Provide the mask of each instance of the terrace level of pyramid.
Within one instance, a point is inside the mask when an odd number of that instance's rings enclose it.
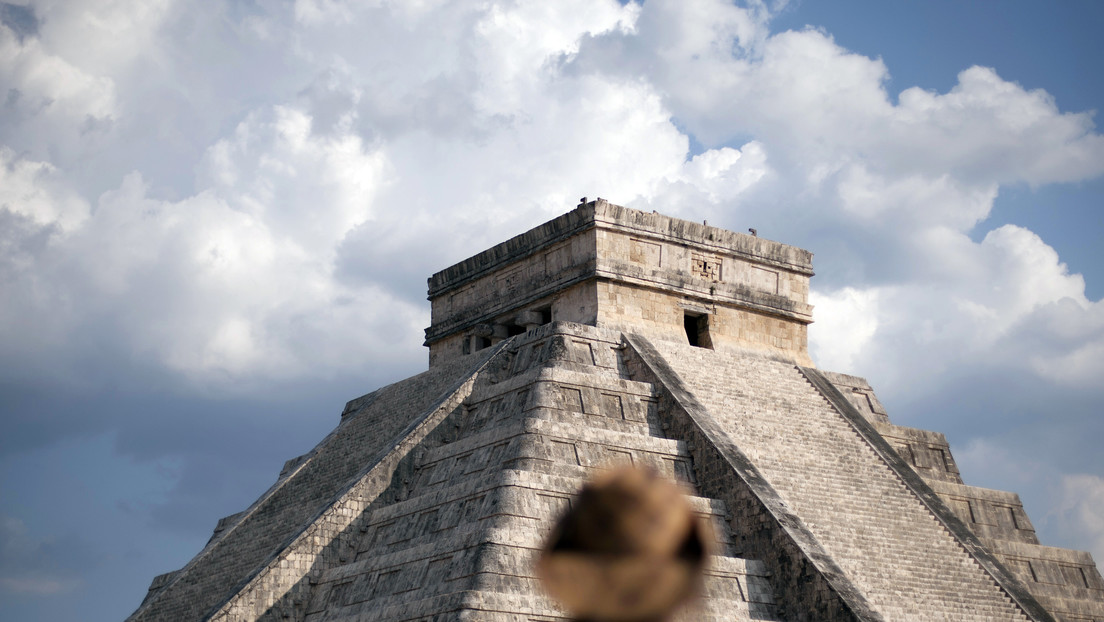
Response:
[[[307,454],[288,461],[275,484],[243,512],[221,519],[206,547],[182,569],[158,576],[130,620],[430,621],[453,620],[551,621],[568,619],[540,590],[532,564],[552,524],[594,470],[615,464],[648,465],[683,484],[697,513],[713,522],[716,541],[701,603],[679,614],[684,620],[1052,620],[1104,622],[1104,583],[1089,553],[1041,546],[1016,494],[964,485],[943,434],[894,425],[865,379],[815,369],[807,353],[811,252],[767,240],[596,200],[430,277],[431,322],[426,331],[429,371],[349,401],[335,430]]]

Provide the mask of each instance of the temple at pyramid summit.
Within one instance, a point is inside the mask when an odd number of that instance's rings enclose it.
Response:
[[[334,430],[307,454],[287,461],[274,484],[244,511],[219,520],[208,544],[183,568],[155,577],[132,621],[549,621],[570,619],[535,578],[534,562],[558,515],[577,502],[578,489],[597,471],[615,464],[645,465],[683,484],[693,512],[714,525],[700,601],[676,615],[679,620],[872,621],[1104,621],[1104,581],[1089,553],[1041,545],[1017,495],[964,484],[944,435],[894,424],[865,379],[815,368],[807,352],[807,328],[815,316],[807,297],[813,270],[811,252],[759,237],[614,205],[598,199],[436,273],[429,280],[428,371],[348,401]]]

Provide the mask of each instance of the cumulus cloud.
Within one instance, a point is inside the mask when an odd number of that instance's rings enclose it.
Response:
[[[696,18],[698,10],[683,3],[647,2],[633,32],[611,32],[587,42],[579,53],[578,70],[645,78],[656,85],[677,120],[708,147],[750,134],[767,146],[792,198],[806,196],[802,211],[846,208],[846,220],[874,218],[879,224],[900,225],[920,219],[966,231],[988,215],[999,184],[1018,182],[1038,184],[1084,179],[1104,172],[1104,138],[1094,132],[1090,113],[1062,113],[1048,94],[1003,80],[992,68],[972,67],[961,72],[958,84],[947,94],[908,88],[894,100],[884,87],[890,74],[882,62],[849,52],[835,43],[828,34],[813,29],[769,34],[769,23],[752,19],[746,10],[731,6],[711,11],[708,26]],[[679,35],[697,23],[693,37]]]
[[[0,22],[0,90],[3,94],[3,111],[14,121],[36,125],[48,123],[64,127],[72,134],[93,123],[110,121],[118,112],[118,103],[114,81],[109,77],[87,71],[77,65],[70,59],[53,53],[47,49],[38,37],[15,32],[6,22]],[[4,131],[0,136],[7,139],[10,133],[19,129],[16,124],[11,122],[0,125]]]
[[[706,144],[716,144],[749,133],[772,145],[785,144],[792,163],[814,179],[858,160],[878,172],[937,179],[951,170],[962,182],[977,183],[1024,181],[1035,184],[1079,179],[1100,174],[1104,139],[1094,132],[1090,113],[1061,113],[1045,90],[1028,91],[1001,78],[992,68],[972,67],[960,72],[957,86],[943,94],[912,88],[901,92],[895,104],[884,86],[890,74],[882,61],[855,54],[837,45],[827,33],[811,29],[770,34],[768,22],[752,20],[746,10],[733,7],[711,11],[707,24],[696,18],[697,10],[683,3],[646,3],[636,29],[632,34],[613,33],[585,48],[582,63],[594,71],[645,74],[659,86],[677,118]],[[692,48],[663,45],[673,37],[681,42],[693,41]],[[700,24],[691,37],[677,35],[690,24]]]
[[[166,61],[158,34],[175,7],[173,1],[90,0],[78,4],[48,0],[4,9],[5,19],[0,19],[0,105],[7,122],[0,124],[0,142],[36,158],[64,168],[74,162],[86,166],[118,148],[117,140],[135,140],[134,134],[118,136],[118,122],[130,123],[149,103],[133,99],[132,84],[150,82],[151,68]]]
[[[189,376],[278,377],[327,367],[345,351],[325,330],[358,335],[361,344],[382,345],[374,330],[401,317],[404,335],[417,334],[424,275],[570,207],[583,194],[740,228],[748,220],[774,238],[802,245],[814,231],[835,252],[814,286],[820,324],[813,333],[817,357],[844,367],[876,366],[903,347],[917,353],[908,372],[949,368],[945,360],[978,360],[1013,347],[1012,334],[1048,338],[1055,313],[1071,337],[1021,360],[1043,379],[1089,379],[1100,364],[1099,307],[1085,298],[1081,277],[1068,274],[1050,247],[1029,231],[1009,226],[971,240],[1005,183],[1043,184],[1099,175],[1104,147],[1087,114],[1061,112],[1049,94],[1004,81],[993,69],[970,67],[947,94],[908,88],[893,99],[884,63],[847,51],[818,29],[770,33],[770,11],[762,5],[584,2],[574,9],[514,3],[357,4],[328,0],[237,10],[220,4],[222,48],[282,49],[287,74],[263,92],[271,103],[243,108],[214,106],[200,133],[213,138],[193,160],[191,184],[164,187],[155,161],[136,165],[133,147],[112,147],[116,183],[89,197],[73,160],[40,155],[19,131],[5,135],[3,213],[14,222],[5,246],[18,260],[7,274],[21,301],[7,309],[8,326],[36,326],[7,332],[14,349],[50,368],[47,354],[93,326],[113,333],[131,356]],[[165,1],[129,11],[127,3],[100,2],[79,13],[56,3],[35,6],[36,32],[4,39],[3,74],[14,89],[72,108],[69,117],[112,118],[118,134],[147,114],[135,108],[136,71],[152,67],[136,50],[144,50],[173,75],[184,76],[204,62],[178,54],[199,32],[180,26],[183,18],[207,24],[187,7]],[[246,79],[248,65],[218,69],[206,94],[186,96],[198,104]],[[113,35],[70,41],[79,29]],[[691,138],[705,147],[691,154]],[[305,347],[313,339],[333,347]]]
[[[1090,474],[1071,474],[1062,476],[1060,502],[1056,510],[1058,519],[1069,533],[1071,540],[1075,539],[1087,543],[1089,550],[1097,560],[1104,559],[1104,478]]]
[[[198,165],[192,195],[164,199],[140,171],[119,171],[119,184],[89,202],[64,184],[67,171],[50,162],[25,158],[5,146],[6,178],[3,214],[25,224],[12,232],[8,248],[23,250],[7,277],[17,303],[7,309],[8,368],[30,368],[48,376],[83,373],[64,361],[86,338],[131,358],[203,383],[286,377],[303,373],[347,373],[354,349],[379,350],[402,334],[411,363],[419,358],[416,336],[428,321],[418,299],[394,274],[417,284],[454,247],[470,253],[470,240],[456,240],[455,227],[440,219],[441,209],[491,241],[526,219],[525,212],[558,212],[578,190],[563,187],[563,178],[629,195],[680,168],[687,146],[652,91],[640,83],[609,83],[589,77],[557,81],[556,60],[573,53],[583,35],[627,27],[637,7],[588,3],[577,13],[526,14],[537,7],[506,6],[468,12],[472,17],[448,27],[467,44],[481,77],[460,93],[475,114],[452,119],[459,127],[424,127],[425,112],[444,109],[445,101],[404,109],[385,102],[452,79],[447,73],[421,74],[422,57],[403,58],[380,41],[376,53],[390,53],[400,64],[388,89],[379,89],[379,75],[353,71],[363,37],[338,36],[331,56],[315,57],[329,33],[311,30],[323,21],[338,27],[350,12],[379,9],[328,3],[298,3],[294,17],[304,24],[299,61],[319,63],[314,79],[289,102],[250,110],[231,133],[209,145]],[[173,50],[174,42],[144,40],[136,31],[154,32],[173,7],[166,2],[120,18],[124,5],[101,3],[77,15],[52,5],[42,10],[43,30],[17,50],[34,59],[79,55],[81,68],[112,75],[104,83],[133,80],[125,47]],[[431,11],[405,11],[389,17],[388,28],[423,30],[417,40],[432,41],[442,25]],[[247,15],[242,30],[277,37],[288,33],[280,11],[265,16]],[[60,34],[81,28],[115,29],[116,41],[84,45],[66,44]],[[453,69],[450,49],[439,48],[437,66]],[[516,30],[524,25],[540,35],[538,46]],[[529,164],[535,151],[546,161],[536,170]]]
[[[88,71],[98,74],[119,74],[143,54],[157,49],[157,40],[163,23],[173,15],[175,0],[87,0],[77,9],[62,1],[49,0],[31,5],[41,26],[37,35],[45,45]]]
[[[968,234],[989,215],[1002,183],[1041,184],[1088,178],[1104,172],[1104,138],[1095,132],[1089,113],[1061,113],[1050,95],[1002,80],[992,68],[975,67],[963,70],[954,89],[942,94],[914,88],[903,91],[895,102],[884,86],[889,74],[883,63],[846,51],[817,29],[766,35],[768,24],[742,21],[748,15],[737,10],[715,13],[720,26],[701,31],[692,51],[662,46],[671,32],[695,22],[688,9],[673,3],[647,3],[632,34],[612,33],[582,49],[580,63],[590,71],[648,73],[679,120],[701,140],[714,142],[750,133],[765,145],[775,174],[749,193],[755,199],[806,224],[786,226],[784,219],[760,212],[756,217],[803,237],[803,228],[828,232],[849,247],[851,266],[815,281],[820,326],[813,329],[814,348],[824,359],[847,367],[904,368],[901,378],[932,379],[941,371],[955,374],[956,361],[980,364],[1015,345],[1011,334],[1046,330],[1038,324],[1040,309],[1069,302],[1067,314],[1080,338],[1093,337],[1098,314],[1084,295],[1083,278],[1070,274],[1050,247],[1027,229],[1002,226],[975,243]],[[1088,339],[1063,358],[1018,352],[1011,359],[1044,375],[1039,380],[1086,378],[1084,371],[1056,372],[1060,359],[1071,371],[1092,368],[1098,357],[1098,339]],[[720,205],[747,214],[748,197],[729,198]],[[741,22],[762,30],[759,36],[737,35]],[[705,82],[695,72],[705,67],[724,77]],[[626,59],[629,54],[647,56],[659,69]],[[784,192],[789,206],[774,198]]]
[[[213,106],[223,128],[193,161],[191,186],[162,187],[156,162],[135,166],[133,147],[118,147],[115,184],[89,197],[71,160],[38,156],[18,131],[3,148],[5,184],[0,203],[13,223],[5,247],[18,260],[6,269],[20,301],[6,309],[12,349],[51,368],[49,355],[92,327],[115,334],[130,356],[189,377],[271,378],[325,368],[341,358],[341,342],[382,345],[374,330],[401,317],[402,335],[417,335],[424,275],[564,210],[583,194],[743,229],[747,220],[774,238],[802,245],[814,231],[834,252],[814,287],[819,310],[812,348],[827,365],[882,368],[903,347],[917,353],[899,369],[936,375],[952,360],[978,361],[1014,347],[1013,334],[1048,341],[1056,313],[1070,336],[1021,359],[1040,378],[1087,381],[1100,365],[1099,306],[1086,299],[1079,275],[1069,275],[1050,247],[1029,231],[1005,226],[974,242],[970,231],[986,219],[1005,182],[1048,183],[1099,175],[1104,147],[1087,114],[1061,112],[1048,94],[1003,81],[993,69],[970,67],[947,94],[907,88],[895,100],[886,90],[886,65],[840,47],[822,30],[770,33],[770,11],[761,5],[585,2],[575,10],[514,3],[355,4],[326,0],[235,12],[220,4],[225,47],[282,48],[288,74],[264,92],[275,102],[244,109]],[[55,102],[72,101],[72,117],[113,118],[118,133],[144,114],[117,93],[137,96],[135,70],[151,66],[132,50],[145,50],[177,76],[192,70],[178,51],[198,34],[178,24],[200,15],[169,1],[128,12],[126,4],[102,2],[78,13],[57,4],[36,5],[37,33],[5,39],[4,74],[13,87]],[[232,92],[234,75],[245,80],[246,66],[215,73],[211,93]],[[65,37],[81,29],[115,34],[76,44]],[[327,330],[358,336],[361,341],[326,337]],[[691,154],[691,138],[706,146]],[[725,141],[749,136],[738,148]],[[306,347],[314,339],[333,346]]]
[[[1027,355],[1033,369],[1041,376],[1060,386],[1073,387],[1097,387],[1104,364],[1104,307],[1099,300],[1088,309],[1064,300],[1039,311],[1036,317],[1043,316],[1040,321],[1041,327],[1023,332],[1034,332],[1025,342],[1039,344],[1039,348]],[[1025,328],[1032,327],[1031,323],[1025,322]]]
[[[1004,183],[1043,184],[1090,178],[1104,173],[1104,139],[1096,132],[1089,113],[1061,112],[1049,94],[1005,81],[992,68],[972,67],[960,72],[957,85],[944,94],[910,87],[895,97],[884,88],[890,74],[882,61],[859,56],[837,45],[827,33],[813,29],[770,34],[769,22],[738,6],[715,10],[708,25],[681,3],[648,2],[632,30],[611,32],[584,42],[576,62],[578,72],[649,79],[680,124],[708,146],[751,134],[767,157],[756,181],[724,196],[706,190],[701,180],[680,179],[683,191],[632,200],[631,205],[663,210],[663,199],[678,206],[680,195],[738,231],[752,223],[772,238],[808,246],[826,260],[813,284],[817,323],[811,328],[812,349],[823,366],[859,373],[870,369],[891,397],[921,393],[982,369],[1012,369],[1035,378],[1041,391],[1056,391],[1055,383],[1092,390],[1091,370],[1100,371],[1099,304],[1085,298],[1083,277],[1070,273],[1051,247],[1029,230],[1006,225],[974,239],[975,229],[987,219]],[[715,151],[698,158],[718,158]]]
[[[6,169],[15,182],[6,188],[13,198],[0,203],[7,214],[30,220],[25,236],[44,235],[49,240],[24,253],[24,260],[8,273],[10,292],[22,305],[4,325],[10,365],[32,366],[49,375],[55,362],[44,344],[53,344],[57,351],[72,347],[76,335],[88,331],[107,333],[135,358],[174,370],[199,381],[284,377],[300,373],[323,361],[345,359],[355,347],[382,347],[393,335],[416,336],[425,314],[376,287],[345,288],[332,278],[336,249],[347,233],[371,217],[374,196],[387,164],[378,153],[365,149],[356,136],[312,136],[310,118],[295,110],[278,108],[243,121],[232,137],[213,145],[203,165],[208,180],[205,191],[178,202],[152,198],[140,173],[127,174],[118,188],[100,197],[94,210],[66,194],[51,193],[41,179],[57,172],[46,164],[14,159]],[[30,333],[26,321],[35,318]]]
[[[64,175],[48,162],[41,162],[19,157],[8,147],[0,146],[0,209],[13,216],[25,219],[37,227],[56,226],[63,231],[70,231],[82,224],[89,214],[89,206],[81,196],[68,187]]]
[[[396,377],[424,367],[421,330],[427,323],[425,276],[571,208],[584,195],[760,234],[816,252],[811,352],[822,367],[869,376],[896,420],[960,430],[957,439],[980,441],[982,423],[1006,425],[1009,436],[989,441],[994,452],[1007,452],[1014,436],[1040,432],[1023,424],[1027,406],[1053,405],[1052,436],[1073,431],[1075,444],[1086,450],[1104,362],[1104,303],[1086,298],[1083,277],[1071,273],[1049,242],[1021,226],[984,227],[1008,184],[1041,185],[1094,178],[1104,173],[1104,142],[1088,113],[1063,111],[1051,95],[1004,80],[995,68],[965,67],[950,91],[886,90],[892,66],[845,49],[819,29],[772,33],[769,5],[671,1],[564,3],[298,0],[294,3],[101,2],[40,2],[0,19],[0,167],[0,383],[133,388],[153,383],[164,391],[255,399],[294,379]],[[1080,507],[1092,508],[1096,480],[1069,480],[1070,519],[1096,538]],[[155,446],[156,428],[132,425],[127,447]],[[1019,401],[990,413],[978,404],[1003,394]],[[215,475],[193,468],[189,481],[196,492]],[[1096,466],[1064,463],[1064,473],[1087,473]],[[1071,457],[1048,440],[1046,456]],[[984,462],[980,444],[964,449]]]
[[[819,366],[826,369],[854,373],[859,373],[854,359],[866,348],[878,329],[879,311],[879,291],[875,289],[861,290],[845,288],[829,295],[814,291],[810,295],[810,302],[814,305],[817,320],[810,329],[810,353]]]
[[[959,234],[947,234],[947,240],[929,239],[932,251],[951,255],[931,260],[943,265],[894,284],[813,293],[817,320],[810,333],[812,350],[823,367],[854,373],[877,369],[886,394],[917,395],[937,389],[939,385],[983,370],[1025,373],[1040,385],[1097,391],[1102,335],[1101,303],[1090,302],[1085,296],[1082,275],[1070,274],[1054,250],[1035,234],[1018,226],[1006,225],[991,231],[978,244]]]
[[[1060,113],[1051,95],[1040,89],[1028,91],[1019,85],[1002,80],[994,69],[975,66],[960,72],[956,86],[947,94],[937,94],[914,87],[901,92],[896,122],[901,132],[885,137],[884,149],[895,152],[890,141],[906,140],[916,164],[930,171],[953,170],[966,179],[990,179],[1004,183],[1018,181],[1038,184],[1076,180],[1101,174],[1102,168],[1098,157],[1104,147],[1104,137],[1095,133],[1090,113]]]
[[[336,245],[348,231],[372,217],[375,197],[389,172],[386,157],[380,150],[368,149],[359,137],[346,131],[333,135],[319,135],[312,130],[313,118],[299,110],[278,106],[272,109],[252,114],[236,128],[232,137],[218,142],[210,149],[201,165],[201,186],[225,198],[230,209],[261,221],[273,236],[300,246],[304,253],[318,256],[320,262],[329,259]]]

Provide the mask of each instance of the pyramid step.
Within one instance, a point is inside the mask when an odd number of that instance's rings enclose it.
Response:
[[[1013,619],[1023,613],[1007,602],[997,585],[853,427],[792,364],[749,355],[717,352],[662,342],[654,346],[729,437],[752,462],[789,509],[800,516],[806,527],[875,609],[888,619],[930,620],[941,619]]]
[[[517,417],[505,420],[492,427],[481,428],[455,441],[420,449],[417,461],[421,467],[438,462],[443,459],[463,454],[487,447],[523,434],[540,434],[561,440],[582,440],[609,446],[619,446],[658,453],[686,455],[685,445],[680,445],[677,441],[646,435],[647,429],[640,424],[597,421],[585,415],[538,409]],[[489,455],[482,455],[478,464],[488,465]]]
[[[307,620],[317,613],[328,612],[325,620],[411,620],[430,612],[440,612],[449,606],[459,609],[462,604],[483,614],[494,612],[486,606],[506,599],[510,606],[501,609],[533,615],[563,615],[545,596],[532,571],[536,551],[499,543],[470,543],[466,548],[425,559],[415,559],[415,551],[407,551],[407,564],[396,564],[396,555],[381,556],[374,565],[359,562],[327,573],[320,579],[307,609]],[[772,592],[765,576],[748,571],[756,564],[733,558],[713,557],[708,567],[702,589],[709,602],[706,606],[693,608],[678,619],[729,620],[777,620]],[[482,599],[456,598],[474,586],[481,587]],[[480,571],[470,575],[450,573],[449,569],[472,567],[478,561]],[[494,591],[494,585],[510,588],[509,592]],[[488,599],[486,594],[498,594]]]
[[[548,409],[543,408],[527,412],[526,416],[533,419],[538,419],[564,425],[578,426],[587,430],[604,430],[624,434],[629,434],[648,437],[651,433],[651,429],[647,422],[631,421],[620,419],[615,419],[602,415],[587,414],[569,411]]]
[[[668,477],[693,484],[695,480],[687,446],[684,442],[600,428],[584,428],[561,415],[555,415],[546,419],[539,416],[513,420],[454,442],[419,450],[413,459],[416,466],[406,480],[407,496],[431,494],[439,488],[474,477],[479,478],[503,467],[546,472],[567,476],[584,476],[597,468],[626,463],[651,467]]]
[[[322,607],[312,607],[305,617],[303,622],[392,622],[425,621],[443,619],[435,616],[447,615],[452,619],[459,619],[459,613],[471,599],[473,592],[465,590],[425,597],[411,600],[408,594],[401,594],[372,601],[363,601],[348,605],[334,606],[332,602],[340,602],[340,595],[329,593],[321,601]]]
[[[532,523],[528,546],[538,547],[551,525],[551,521],[568,507],[571,499],[585,482],[589,473],[581,469],[574,478],[530,471],[502,470],[494,481],[472,479],[426,494],[372,509],[356,536],[356,559],[380,550],[396,551],[400,549],[413,547],[445,537],[444,530],[461,530],[465,526],[497,516],[511,517]],[[719,550],[724,551],[731,547],[730,531],[726,522],[729,514],[723,501],[690,495],[688,499],[692,510],[713,523]]]
[[[478,620],[497,619],[494,614],[510,611],[508,616],[523,615],[523,619],[563,619],[563,613],[547,598],[532,572],[532,551],[493,544],[465,549],[455,555],[480,556],[481,571],[472,575],[457,577],[444,572],[446,558],[440,557],[407,568],[384,565],[394,557],[383,558],[380,567],[372,568],[359,564],[323,576],[307,609],[307,622],[325,611],[327,620],[421,620],[423,615],[470,609]],[[691,607],[675,620],[778,620],[770,587],[765,576],[748,572],[757,564],[739,559],[716,557],[709,563],[702,589],[709,602]],[[509,591],[494,590],[497,585]],[[482,588],[474,592],[473,585]]]

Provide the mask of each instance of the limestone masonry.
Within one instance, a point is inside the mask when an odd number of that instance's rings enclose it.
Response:
[[[622,463],[651,466],[692,490],[694,511],[713,521],[717,544],[707,575],[704,602],[680,615],[686,620],[866,621],[1051,620],[1104,622],[1104,581],[1089,553],[1041,546],[1016,494],[965,485],[943,434],[894,425],[865,379],[815,369],[806,350],[812,253],[792,246],[596,200],[437,273],[428,280],[433,319],[425,335],[430,354],[429,371],[349,401],[336,428],[308,454],[287,461],[275,484],[243,512],[219,520],[209,543],[183,568],[154,578],[145,599],[128,620],[417,621],[443,620],[544,621],[568,619],[541,591],[532,564],[553,521],[595,469]]]

